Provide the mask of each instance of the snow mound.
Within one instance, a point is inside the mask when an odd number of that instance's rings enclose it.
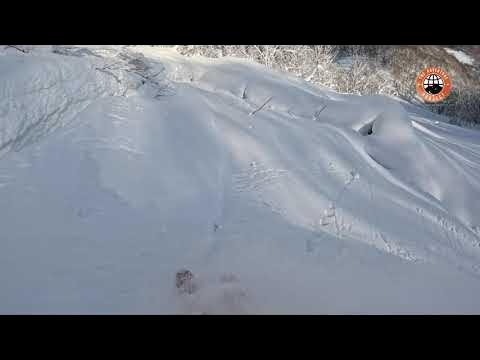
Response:
[[[391,99],[379,96],[364,97],[338,94],[246,61],[227,59],[184,58],[171,49],[142,46],[84,46],[34,50],[27,54],[3,53],[0,59],[0,180],[1,216],[0,265],[0,313],[480,313],[480,180],[480,133],[441,123]],[[174,275],[183,268],[191,269],[201,282],[193,294],[177,294]]]

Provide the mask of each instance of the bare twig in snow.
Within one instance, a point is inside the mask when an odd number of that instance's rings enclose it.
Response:
[[[118,65],[122,63],[119,61],[117,62],[116,62],[103,66],[105,67],[100,68],[96,67],[96,70],[101,70],[99,71],[110,69],[115,65]]]
[[[242,94],[242,99],[246,99],[246,94],[247,86],[245,86],[245,87]]]
[[[266,105],[272,98],[272,96],[270,96],[261,106],[252,112],[250,113],[250,117],[251,116],[255,115],[258,111],[262,110]]]
[[[325,104],[322,108],[314,113],[314,120],[317,121],[319,120],[319,116],[323,110],[327,107],[327,104]]]
[[[28,53],[28,51],[24,49],[22,49],[14,45],[6,45],[6,48],[13,48],[19,51],[24,53]]]

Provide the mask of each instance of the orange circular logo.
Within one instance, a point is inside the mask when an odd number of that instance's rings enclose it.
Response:
[[[431,103],[435,103],[440,102],[446,99],[450,93],[452,84],[449,76],[444,70],[438,67],[431,67],[425,69],[417,76],[416,83],[416,89],[418,94],[427,102]]]

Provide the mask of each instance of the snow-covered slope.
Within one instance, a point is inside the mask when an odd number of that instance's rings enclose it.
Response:
[[[180,57],[172,48],[83,46],[60,49],[35,49],[26,55],[12,49],[0,50],[0,313],[434,313],[480,313],[480,133],[440,122],[387,98],[342,95],[237,59],[212,60]],[[175,288],[175,271],[186,267],[195,273],[200,289],[192,295],[179,295]]]

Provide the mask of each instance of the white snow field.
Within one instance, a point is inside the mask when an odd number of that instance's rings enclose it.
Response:
[[[142,46],[76,46],[67,47],[35,47],[27,54],[11,48],[0,49],[0,314],[428,314],[480,314],[480,132],[452,125],[391,98],[342,95],[240,59],[185,58],[171,49]],[[194,272],[197,291],[180,295],[175,287],[175,273],[184,267]]]

